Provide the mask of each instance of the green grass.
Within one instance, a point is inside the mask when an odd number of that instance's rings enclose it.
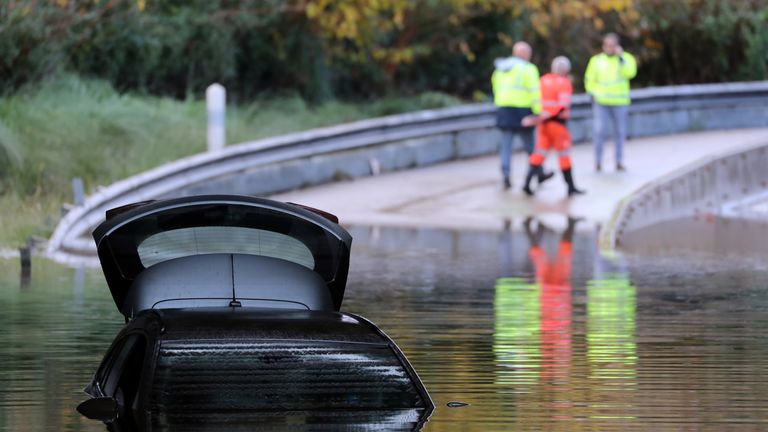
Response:
[[[0,240],[0,245],[14,247],[22,243],[28,235],[48,236],[55,225],[61,205],[71,194],[71,178],[83,177],[87,191],[182,157],[204,151],[206,136],[206,109],[203,100],[178,100],[134,94],[120,94],[105,82],[84,79],[71,75],[63,75],[0,99]],[[411,97],[390,97],[375,101],[355,103],[336,101],[312,108],[297,96],[260,99],[244,104],[227,106],[227,142],[236,143],[302,130],[402,112],[455,105],[460,100],[444,94],[427,93]]]
[[[43,194],[27,197],[12,193],[0,195],[0,245],[0,249],[9,248],[15,248],[23,245],[29,236],[49,236],[57,224],[63,200],[63,196],[52,194]]]

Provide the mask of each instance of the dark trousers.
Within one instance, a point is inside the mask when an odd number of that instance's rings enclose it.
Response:
[[[510,177],[511,173],[511,159],[513,147],[513,144],[515,136],[519,136],[523,143],[523,147],[529,156],[534,150],[534,128],[522,128],[520,129],[501,129],[502,135],[500,147],[501,168],[502,174],[506,177]]]

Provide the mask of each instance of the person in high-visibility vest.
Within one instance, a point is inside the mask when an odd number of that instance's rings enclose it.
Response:
[[[637,72],[637,65],[634,56],[624,51],[620,44],[619,36],[614,33],[609,33],[604,36],[602,48],[603,52],[592,57],[588,64],[585,75],[585,86],[587,93],[591,94],[593,100],[595,167],[599,173],[602,169],[603,144],[605,140],[609,122],[613,125],[615,152],[616,171],[625,171],[623,160],[623,149],[627,133],[628,108],[630,104],[630,86],[629,81],[635,77]]]
[[[491,78],[492,83],[494,103],[497,107],[497,126],[502,130],[502,138],[500,148],[501,168],[503,176],[503,187],[508,190],[511,186],[511,158],[513,141],[515,136],[520,136],[526,151],[530,156],[534,146],[534,127],[522,125],[523,118],[541,112],[538,67],[531,63],[532,49],[528,43],[520,41],[513,46],[513,57],[498,59],[494,62],[495,70]],[[550,173],[539,177],[539,182],[543,182],[554,174]]]
[[[538,118],[539,125],[537,136],[536,150],[529,156],[529,169],[524,184],[523,191],[531,197],[534,193],[530,187],[530,182],[535,175],[541,175],[543,163],[549,150],[555,150],[559,156],[559,165],[566,183],[568,196],[585,193],[575,186],[572,174],[572,166],[570,154],[571,144],[571,136],[566,126],[570,110],[571,97],[573,90],[571,82],[568,75],[571,69],[571,63],[567,57],[559,56],[552,61],[551,72],[543,76],[540,81],[542,100],[542,110]]]

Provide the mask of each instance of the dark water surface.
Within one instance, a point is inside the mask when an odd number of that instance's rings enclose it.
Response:
[[[702,253],[733,261],[743,260],[745,257],[751,260],[765,260],[768,256],[768,218],[762,219],[736,218],[731,219],[703,216],[669,220],[630,232],[621,237],[621,248],[636,254],[651,255],[663,252],[689,255]]]
[[[508,231],[490,232],[355,227],[351,274],[343,309],[369,317],[399,343],[424,381],[438,407],[425,429],[433,431],[554,430],[582,431],[623,430],[768,430],[768,266],[765,256],[654,250],[653,255],[605,256],[597,251],[595,231],[580,225],[569,243],[565,220],[530,224],[529,236],[516,220]],[[0,428],[15,431],[104,431],[102,425],[80,418],[73,407],[85,397],[81,392],[122,323],[98,270],[78,271],[36,259],[29,285],[20,285],[18,261],[0,261]],[[445,405],[455,400],[470,405],[451,409]]]

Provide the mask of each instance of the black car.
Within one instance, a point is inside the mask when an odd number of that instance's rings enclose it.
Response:
[[[104,421],[111,430],[257,430],[289,428],[319,430],[419,430],[435,408],[427,392],[398,346],[372,323],[356,315],[339,312],[345,289],[352,238],[332,215],[305,207],[246,196],[198,196],[130,205],[107,211],[107,220],[94,231],[100,262],[116,305],[128,322],[108,351],[86,391],[92,398],[78,405],[78,411],[90,418]]]

